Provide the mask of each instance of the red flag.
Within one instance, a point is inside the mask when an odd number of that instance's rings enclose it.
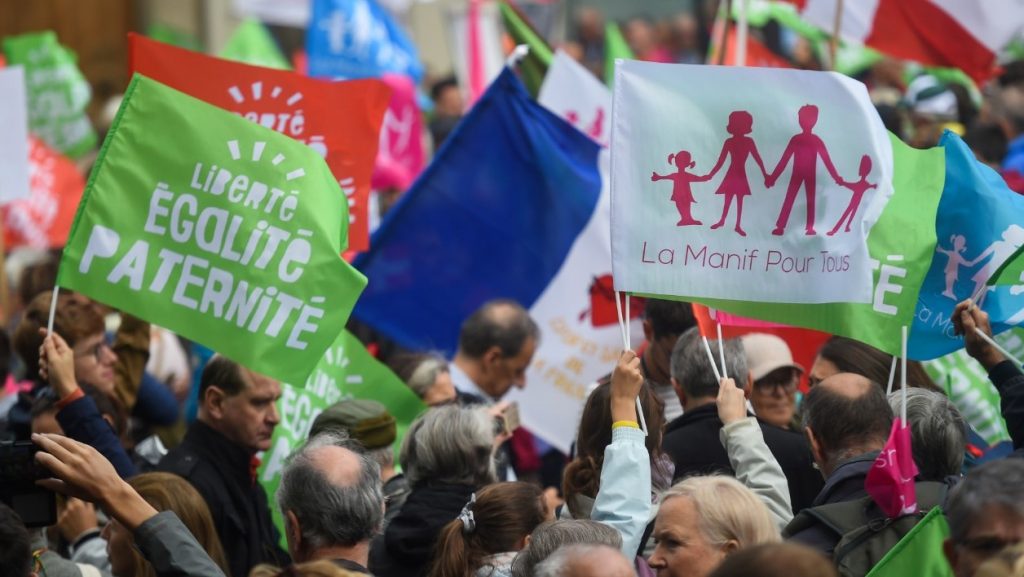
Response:
[[[911,430],[898,416],[893,423],[890,436],[883,450],[876,459],[873,467],[869,470],[865,483],[865,489],[888,517],[893,518],[915,513],[917,509],[916,494],[914,479],[918,471],[912,455],[911,438]]]
[[[703,305],[693,304],[693,310],[701,334],[711,339],[717,338],[717,323],[722,323],[723,338],[737,338],[747,334],[758,333],[772,334],[781,338],[787,343],[793,356],[794,361],[806,370],[801,377],[800,390],[807,391],[807,376],[820,348],[832,336],[822,332],[747,318],[711,309]]]
[[[789,61],[773,52],[766,46],[748,34],[745,66],[756,67],[789,68],[794,68]],[[733,66],[737,65],[736,58],[738,48],[737,35],[734,27],[729,28],[725,44],[726,50],[724,65]],[[712,61],[717,60],[717,48],[712,55]]]
[[[323,155],[334,176],[350,201],[349,250],[365,250],[368,246],[368,200],[371,176],[378,148],[380,126],[390,98],[390,89],[379,80],[369,79],[335,82],[314,79],[291,72],[249,65],[208,56],[154,41],[135,34],[129,34],[131,69],[209,103],[236,113],[305,143]]]
[[[38,248],[60,248],[65,244],[84,189],[85,183],[74,162],[48,147],[39,139],[30,136],[29,152],[30,174],[30,197],[9,202],[0,209],[4,225],[4,242],[7,250],[23,246]]]

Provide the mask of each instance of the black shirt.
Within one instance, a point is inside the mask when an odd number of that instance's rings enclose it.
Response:
[[[687,411],[681,416],[669,423],[664,434],[663,449],[675,463],[674,482],[688,476],[718,473],[734,476],[727,453],[720,440],[719,432],[723,425],[718,416],[716,403],[710,403]],[[821,474],[814,466],[809,446],[803,435],[767,424],[758,420],[766,444],[780,465],[787,479],[794,514],[811,505],[825,482]]]
[[[176,474],[188,480],[206,501],[223,548],[233,577],[245,577],[256,564],[266,563],[281,567],[291,564],[288,554],[279,547],[280,536],[272,521],[266,493],[251,474],[252,453],[234,443],[204,423],[196,421],[190,427],[181,444],[170,451],[159,463],[158,470]]]

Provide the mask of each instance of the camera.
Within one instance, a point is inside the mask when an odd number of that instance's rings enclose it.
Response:
[[[55,493],[35,484],[35,481],[52,477],[49,471],[36,462],[35,457],[38,447],[29,441],[0,442],[0,501],[13,509],[22,519],[27,528],[51,526],[56,523],[57,514]]]

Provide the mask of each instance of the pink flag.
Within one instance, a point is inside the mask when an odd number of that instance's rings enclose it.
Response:
[[[371,182],[372,187],[376,190],[393,189],[405,191],[424,167],[424,153],[422,139],[422,122],[420,110],[417,103],[415,83],[404,75],[385,74],[380,78],[393,89],[391,97],[381,128],[379,147]]]
[[[914,479],[919,472],[912,456],[910,428],[898,417],[894,420],[889,439],[866,477],[865,489],[888,517],[895,518],[917,512],[917,506]]]

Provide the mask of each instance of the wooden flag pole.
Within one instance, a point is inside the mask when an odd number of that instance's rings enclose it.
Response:
[[[841,27],[842,20],[842,16],[844,9],[844,0],[837,0],[836,11],[834,17],[832,36],[830,42],[830,66],[832,70],[836,70],[837,66],[837,53]]]

